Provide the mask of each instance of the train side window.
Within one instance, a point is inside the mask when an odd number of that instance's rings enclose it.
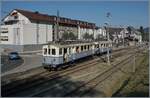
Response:
[[[64,48],[64,56],[67,52],[67,48]]]
[[[84,50],[86,50],[86,44],[84,47]]]
[[[106,47],[108,47],[108,44],[106,44]]]
[[[96,48],[98,48],[98,44],[96,44]]]
[[[62,48],[59,48],[59,55],[62,55]]]
[[[88,46],[88,51],[89,49],[89,44]]]
[[[54,49],[52,49],[52,55],[56,55],[56,50]]]
[[[76,49],[76,53],[79,53],[79,47],[77,45]]]
[[[48,49],[48,53],[50,56],[50,49]]]
[[[92,49],[92,45],[90,45],[90,49]]]
[[[47,52],[47,48],[44,48],[44,53],[46,56]]]

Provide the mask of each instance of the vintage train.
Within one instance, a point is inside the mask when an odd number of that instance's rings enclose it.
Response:
[[[107,41],[101,41],[97,42],[78,42],[74,43],[76,42],[69,43],[71,42],[56,43],[52,43],[44,45],[43,46],[43,60],[42,65],[43,63],[44,68],[55,69],[64,65],[67,63],[73,62],[75,61],[86,57],[89,56],[96,54],[101,54],[108,51],[106,50],[108,49],[110,53],[112,49],[112,43]]]

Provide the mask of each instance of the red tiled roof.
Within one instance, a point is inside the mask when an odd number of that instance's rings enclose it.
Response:
[[[28,11],[17,9],[16,10],[31,20],[44,21],[50,22],[48,21],[52,22],[51,21],[53,22],[54,20],[54,16],[51,16],[44,14],[34,12]]]
[[[16,9],[14,9],[28,18],[30,19],[28,20],[40,21],[54,23],[56,23],[57,19],[56,21],[57,17],[53,15],[51,15],[51,16],[46,14],[42,14],[38,12],[33,12],[24,10]],[[82,27],[89,28],[95,28],[96,27],[94,23],[89,23],[84,21],[69,19],[70,18],[59,17],[59,22],[60,24],[75,25],[77,26],[78,24]]]

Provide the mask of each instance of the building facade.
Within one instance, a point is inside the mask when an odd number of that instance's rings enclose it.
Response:
[[[17,9],[13,9],[3,20],[2,19],[3,23],[1,26],[0,39],[0,43],[2,47],[8,47],[6,48],[15,47],[14,51],[15,50],[18,49],[22,51],[26,50],[28,47],[30,51],[31,49],[32,51],[33,47],[39,49],[42,45],[52,41],[62,40],[68,40],[72,35],[72,39],[75,40],[81,40],[85,39],[83,35],[88,34],[95,39],[97,34],[105,35],[106,34],[101,34],[102,30],[102,28],[100,28],[96,29],[96,27],[95,23],[91,23],[84,21],[61,17],[46,15],[48,14],[42,14],[38,12],[34,12],[23,10]],[[65,36],[66,36],[68,35],[67,39],[65,39],[64,35]]]

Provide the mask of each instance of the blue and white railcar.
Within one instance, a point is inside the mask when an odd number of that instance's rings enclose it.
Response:
[[[104,42],[94,42],[86,43],[70,44],[57,44],[59,43],[44,45],[43,48],[43,66],[45,67],[54,68],[58,68],[56,67],[61,66],[66,63],[67,63],[83,58],[94,54],[98,54],[106,52],[109,46],[109,50],[111,50],[111,43],[106,41],[102,41]]]

